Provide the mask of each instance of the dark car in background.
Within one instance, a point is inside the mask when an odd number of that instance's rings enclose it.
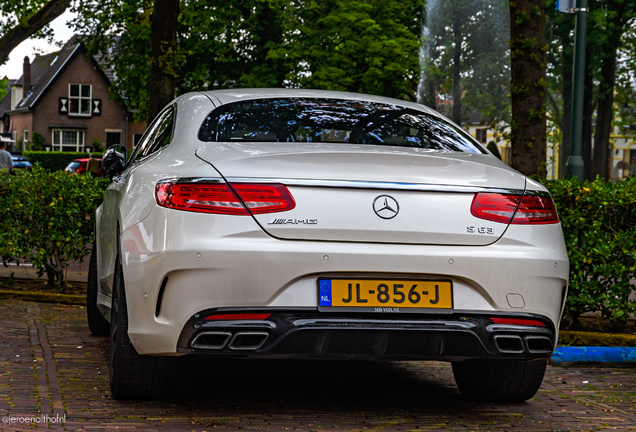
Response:
[[[26,158],[22,156],[16,155],[12,155],[13,167],[13,169],[26,169],[30,170],[32,169],[32,165],[30,161]]]
[[[65,171],[73,173],[81,174],[87,172],[87,164],[90,158],[82,158],[78,159],[73,159],[65,169]],[[103,177],[103,174],[101,168],[100,169],[97,177]],[[101,164],[101,159],[96,158],[97,161]]]

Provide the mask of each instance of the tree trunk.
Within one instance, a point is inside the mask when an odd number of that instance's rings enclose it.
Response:
[[[592,116],[594,112],[593,89],[593,79],[589,64],[586,68],[584,82],[583,112],[582,133],[582,142],[581,146],[584,165],[584,178],[588,180],[591,179],[591,150],[592,128]],[[591,51],[587,50],[586,55],[586,59],[590,59]]]
[[[602,178],[607,178],[608,164],[608,157],[610,142],[611,125],[613,113],[613,108],[614,90],[616,66],[616,51],[614,48],[614,56],[603,58],[603,64],[601,70],[602,79],[600,84],[596,126],[594,140],[594,144],[591,177],[594,178],[599,175]]]
[[[546,97],[545,64],[545,27],[544,2],[540,0],[516,0],[509,3],[511,20],[511,92],[512,114],[511,131],[512,167],[526,175],[546,175],[546,114],[545,101]]]
[[[460,20],[459,16],[456,16],[453,25],[453,32],[455,45],[454,49],[453,64],[453,87],[452,91],[453,103],[453,107],[452,120],[459,125],[461,125],[462,116],[461,111],[461,58],[462,39],[461,35]]]
[[[617,51],[623,33],[624,23],[624,16],[625,2],[611,2],[609,4],[610,9],[616,12],[610,20],[608,28],[614,30],[608,37],[606,56],[603,57],[602,62],[597,115],[596,127],[594,139],[594,145],[592,167],[592,179],[598,175],[602,178],[608,178],[608,162],[610,155],[610,144],[611,124],[613,116],[614,87],[616,79]]]
[[[565,49],[566,44],[571,46],[572,42],[570,37],[562,39],[563,47],[562,66],[562,75],[563,85],[562,89],[563,105],[562,126],[561,124],[562,135],[562,139],[560,151],[559,166],[559,178],[565,178],[567,173],[567,162],[571,152],[571,136],[572,106],[572,97],[573,59],[572,52]]]
[[[151,51],[152,59],[150,75],[148,86],[148,112],[147,125],[151,122],[154,118],[175,96],[176,78],[173,61],[177,43],[176,38],[177,22],[179,11],[179,0],[156,0],[151,19],[151,36],[152,42]]]
[[[8,31],[5,35],[0,38],[0,65],[4,64],[7,60],[10,53],[15,48],[22,42],[44,27],[47,24],[62,14],[69,6],[72,0],[51,0],[40,9],[27,18],[24,23],[20,23]]]

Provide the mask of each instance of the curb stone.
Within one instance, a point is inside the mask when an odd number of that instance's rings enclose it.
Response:
[[[13,291],[7,290],[0,290],[0,299],[15,299],[27,301],[73,305],[86,305],[86,295],[80,295],[58,294],[53,293],[33,292]]]

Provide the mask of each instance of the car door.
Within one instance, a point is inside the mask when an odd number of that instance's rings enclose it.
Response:
[[[128,167],[120,174],[114,177],[111,183],[105,191],[97,230],[99,253],[99,261],[98,266],[99,272],[100,292],[108,297],[112,296],[114,269],[117,254],[119,250],[118,238],[121,230],[120,223],[121,219],[120,208],[123,193],[126,189],[127,181],[132,175],[139,163],[165,146],[170,140],[174,123],[175,113],[174,105],[170,105],[157,116],[137,145],[128,161]]]

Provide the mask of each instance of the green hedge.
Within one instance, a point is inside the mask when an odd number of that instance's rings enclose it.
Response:
[[[90,153],[74,152],[57,152],[35,151],[25,151],[21,154],[34,164],[38,163],[43,168],[52,171],[64,170],[72,160],[82,158],[88,158]],[[103,153],[92,153],[100,159]]]
[[[64,270],[71,261],[81,259],[89,253],[88,246],[93,242],[95,211],[109,182],[89,175],[77,175],[61,171],[52,172],[37,166],[30,171],[18,170],[15,175],[0,175],[0,218],[2,226],[0,233],[0,253],[4,265],[12,261],[22,262],[28,261],[36,267],[40,275],[47,274],[50,285],[60,288],[64,285]]]
[[[617,323],[623,322],[636,308],[636,301],[628,298],[635,290],[634,279],[636,275],[636,178],[631,177],[624,181],[615,183],[598,179],[594,181],[580,183],[574,178],[545,182],[553,197],[562,223],[570,264],[569,291],[564,316],[567,325],[573,328],[578,327],[578,317],[585,312],[600,312],[603,318],[607,318]]]

